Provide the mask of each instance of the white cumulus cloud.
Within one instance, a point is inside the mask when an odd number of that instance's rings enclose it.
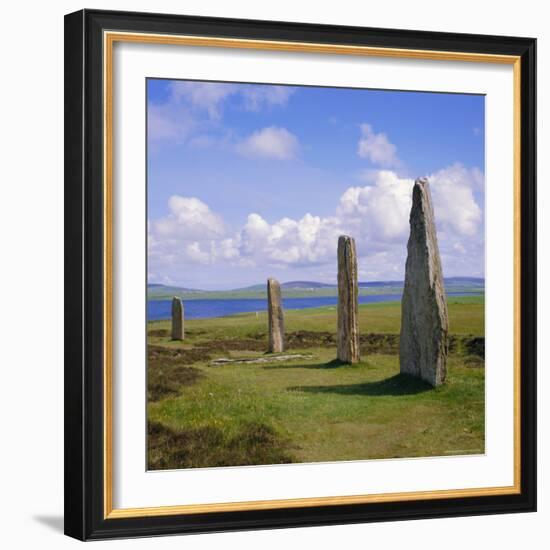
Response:
[[[232,94],[236,93],[237,89],[235,85],[222,83],[208,82],[178,81],[172,81],[170,85],[172,103],[187,104],[199,110],[205,110],[211,118],[216,119],[220,118],[221,114],[221,105],[224,100]]]
[[[193,263],[206,264],[210,262],[211,258],[210,254],[206,251],[201,249],[201,244],[197,241],[195,241],[186,245],[184,250],[187,258]]]
[[[198,123],[201,116],[205,114],[209,120],[218,121],[222,118],[225,102],[231,97],[235,97],[238,101],[237,106],[243,110],[256,112],[276,106],[285,106],[293,93],[293,89],[285,86],[267,85],[252,85],[180,80],[182,81],[171,81],[168,88],[169,96],[165,102],[149,107],[157,110],[153,118],[158,126],[161,121],[164,126],[173,124],[175,118],[179,118],[182,112],[193,113]],[[158,137],[171,137],[173,136],[160,133]],[[153,132],[157,128],[150,128]]]
[[[324,218],[307,214],[298,220],[284,217],[271,225],[259,215],[254,213],[249,215],[246,223],[239,235],[240,253],[243,258],[259,262],[263,262],[273,265],[300,265],[317,264],[329,261],[334,252],[334,247],[340,231],[339,220],[331,217]]]
[[[250,213],[241,227],[229,232],[221,217],[198,198],[173,195],[168,202],[168,215],[149,223],[149,260],[151,271],[175,277],[174,271],[184,272],[191,265],[229,266],[240,269],[255,268],[314,268],[325,273],[336,269],[335,253],[339,234],[349,234],[355,238],[358,250],[360,275],[366,280],[403,278],[414,180],[401,177],[391,170],[380,170],[369,174],[369,185],[348,187],[336,204],[333,215],[320,216],[311,211],[297,219],[286,217],[271,222],[257,213]],[[482,210],[476,200],[476,191],[484,177],[481,171],[454,164],[429,176],[444,271],[454,274],[483,275],[483,255],[484,239]]]
[[[366,123],[360,124],[361,133],[361,137],[358,143],[358,147],[357,152],[360,157],[366,158],[374,164],[384,167],[393,167],[399,165],[396,146],[390,142],[385,133],[375,133],[371,125]]]
[[[199,238],[201,239],[221,236],[224,232],[224,227],[222,219],[220,216],[212,212],[206,204],[197,198],[191,197],[184,197],[177,195],[172,195],[168,201],[169,215],[154,222],[155,233],[159,236],[165,235],[170,237],[178,236],[187,240]]]
[[[249,157],[253,157],[268,158],[282,160],[288,160],[296,157],[299,150],[299,143],[297,138],[290,132],[286,129],[272,126],[256,131],[237,145],[237,151],[242,155]]]
[[[382,170],[376,173],[372,180],[373,184],[362,187],[351,187],[341,196],[337,211],[339,216],[361,235],[363,240],[375,243],[383,243],[404,238],[408,231],[408,219],[411,206],[411,193],[414,180],[406,178],[400,178],[394,171]]]
[[[473,191],[482,185],[483,177],[479,170],[469,170],[460,164],[454,164],[429,176],[430,187],[432,192],[436,219],[440,227],[444,230],[466,236],[474,236],[478,233],[482,217],[482,212],[475,199]]]
[[[268,108],[274,106],[285,106],[294,91],[291,87],[287,86],[265,85],[257,85],[253,86],[246,86],[242,88],[241,93],[243,97],[245,110],[257,112],[264,108]]]
[[[194,132],[197,126],[197,122],[189,111],[185,107],[181,106],[176,107],[171,103],[165,104],[149,105],[147,112],[147,135],[149,140],[153,143],[166,140],[177,143],[184,141],[190,135]]]

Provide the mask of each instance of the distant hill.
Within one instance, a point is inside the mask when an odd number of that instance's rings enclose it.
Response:
[[[170,296],[177,295],[181,293],[197,293],[204,292],[196,289],[166,285],[157,283],[149,283],[147,286],[147,293],[149,298],[153,298]]]
[[[266,289],[266,284],[268,283],[261,283],[263,284],[258,284],[252,285],[245,287],[233,289],[227,292],[252,292],[265,291]]]
[[[445,277],[444,282],[448,284],[464,284],[480,286],[485,286],[485,278],[467,277],[451,277],[446,279]]]
[[[443,279],[446,286],[455,286],[459,285],[466,286],[477,286],[484,287],[486,281],[482,278],[468,277],[451,277]],[[400,288],[404,286],[404,281],[373,281],[369,282],[359,282],[358,285],[361,288],[395,287]]]
[[[336,284],[331,284],[318,282],[308,281],[293,281],[289,282],[286,282],[281,285],[282,288],[291,289],[324,288],[333,288],[337,286]]]
[[[287,282],[281,283],[281,288],[289,290],[291,289],[302,290],[312,289],[327,288],[336,288],[336,284],[330,284],[318,282],[310,281],[291,281]],[[253,285],[241,288],[234,289],[232,290],[236,292],[251,291],[259,291],[266,290],[267,280],[266,283],[258,284]]]
[[[170,290],[172,289],[182,291],[196,292],[200,292],[203,290],[176,286],[160,284],[156,283],[151,283],[147,285],[149,289],[155,289]]]
[[[324,283],[313,281],[292,281],[281,283],[281,288],[289,290],[291,289],[302,290],[328,288],[336,288],[337,284]],[[445,284],[452,286],[457,285],[480,286],[484,286],[485,282],[484,278],[466,277],[451,277],[444,279]],[[404,286],[404,281],[389,280],[391,281],[377,281],[359,282],[358,285],[361,288],[376,288],[385,287],[400,288]],[[258,284],[233,290],[238,292],[247,291],[258,291],[265,290],[267,284]]]
[[[359,281],[357,285],[361,288],[368,288],[391,287],[403,287],[404,283],[403,281],[377,281],[363,282]]]
[[[226,291],[211,291],[166,285],[152,282],[148,287],[148,297],[152,299],[164,299],[174,296],[183,296],[187,298],[202,298],[249,297],[253,295],[264,295],[266,291],[266,283],[263,283]],[[282,289],[293,295],[311,296],[313,294],[320,294],[327,295],[335,293],[338,285],[313,281],[290,281],[281,283]],[[444,279],[445,285],[449,291],[462,291],[462,289],[471,289],[476,292],[483,291],[486,282],[483,278],[469,277],[450,277]],[[393,281],[371,281],[358,283],[359,289],[370,289],[373,293],[400,292],[405,282],[392,280]]]

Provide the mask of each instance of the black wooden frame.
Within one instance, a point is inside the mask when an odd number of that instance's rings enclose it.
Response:
[[[324,525],[361,522],[534,511],[536,507],[536,143],[536,39],[490,36],[197,17],[141,13],[84,10],[65,16],[65,534],[82,540],[253,529]],[[104,30],[304,42],[426,50],[470,52],[521,56],[521,435],[521,494],[327,506],[116,519],[104,519],[103,508],[103,191],[103,77],[102,34]]]

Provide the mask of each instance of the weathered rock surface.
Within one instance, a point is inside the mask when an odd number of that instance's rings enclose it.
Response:
[[[268,312],[269,344],[269,352],[274,353],[278,353],[284,351],[284,314],[282,306],[280,285],[275,279],[269,278],[267,282]]]
[[[171,324],[171,340],[184,340],[184,307],[182,301],[177,297],[173,297],[171,311],[171,315],[172,319]]]
[[[400,344],[400,372],[419,377],[436,387],[445,381],[448,350],[448,319],[447,306],[431,196],[427,179],[421,178],[414,183],[412,206],[410,216],[410,235],[407,247],[407,255],[404,290],[402,300],[402,314]]]
[[[358,281],[356,247],[354,239],[348,236],[340,236],[338,242],[338,316],[337,339],[337,357],[340,361],[348,363],[357,363],[360,359],[357,318],[358,312]]]

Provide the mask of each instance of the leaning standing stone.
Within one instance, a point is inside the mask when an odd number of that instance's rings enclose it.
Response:
[[[172,307],[171,312],[172,316],[171,339],[174,340],[184,340],[184,307],[182,301],[177,297],[173,297],[172,303]]]
[[[406,265],[404,290],[402,300],[402,314],[400,344],[400,372],[419,377],[436,387],[445,381],[448,350],[448,321],[447,306],[433,210],[428,182],[427,178],[420,178],[414,183],[412,207],[410,215],[410,235],[407,248],[408,252]]]
[[[337,356],[340,361],[348,363],[357,363],[360,359],[357,319],[358,311],[358,282],[356,249],[354,239],[348,236],[340,236],[338,242],[338,324],[337,347]]]
[[[274,353],[278,353],[284,351],[284,316],[281,299],[281,291],[280,286],[277,280],[269,278],[267,282],[268,310],[269,340],[269,352]]]

